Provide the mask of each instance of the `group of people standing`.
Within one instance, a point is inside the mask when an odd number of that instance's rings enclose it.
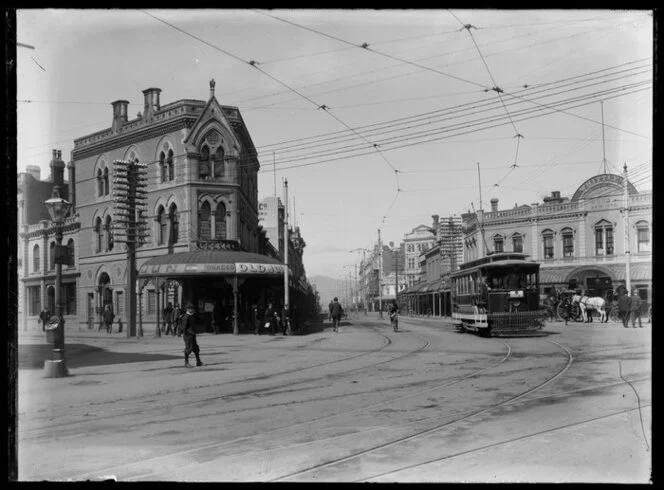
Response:
[[[643,328],[641,317],[641,299],[636,290],[633,290],[629,297],[625,292],[618,297],[618,304],[619,314],[625,328],[629,328],[629,321],[631,317],[632,328],[636,328],[636,321],[638,318],[639,327]]]
[[[345,314],[345,312],[337,297],[334,297],[333,301],[330,302],[328,306],[329,310],[329,318],[333,325],[333,331],[338,333],[341,319]],[[395,299],[394,299],[387,305],[387,311],[389,315],[391,325],[394,331],[398,332],[398,315],[400,310]]]

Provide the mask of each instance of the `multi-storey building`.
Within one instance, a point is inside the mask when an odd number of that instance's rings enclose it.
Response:
[[[65,164],[62,160],[60,150],[54,150],[50,164],[51,174],[47,180],[42,181],[39,166],[28,166],[25,173],[17,174],[18,234],[17,261],[18,283],[18,306],[19,330],[28,331],[41,330],[39,319],[40,310],[45,306],[51,314],[55,314],[55,228],[44,202],[52,196],[54,188],[58,188],[60,197],[68,201],[73,193],[73,167],[69,165],[69,180],[65,181]],[[65,325],[76,324],[76,317],[78,309],[77,295],[79,272],[76,261],[79,255],[80,242],[79,238],[80,222],[76,211],[73,207],[63,225],[63,237],[62,244],[69,248],[69,255],[75,259],[62,267],[61,303]]]
[[[516,206],[511,209],[499,210],[497,199],[491,199],[491,211],[485,213],[481,210],[463,215],[464,240],[464,260],[471,260],[492,252],[509,251],[522,252],[541,263],[540,282],[543,294],[555,289],[577,287],[586,290],[589,294],[603,297],[607,291],[626,284],[626,270],[629,266],[631,287],[638,290],[643,299],[650,302],[652,294],[652,194],[639,192],[625,177],[613,174],[600,174],[589,179],[581,184],[571,198],[563,197],[556,190],[540,204]]]
[[[270,196],[263,199],[259,202],[259,223],[265,231],[268,239],[279,252],[283,256],[284,215],[285,209],[279,197],[275,196]]]
[[[430,227],[425,225],[420,225],[412,229],[411,232],[404,234],[403,247],[404,245],[404,271],[407,285],[410,286],[422,280],[424,276],[424,272],[421,267],[420,260],[420,255],[431,248],[436,243],[436,234],[438,226],[438,216],[434,216],[434,226]]]
[[[133,119],[128,119],[128,101],[114,101],[111,128],[76,139],[71,164],[75,171],[75,194],[69,197],[75,202],[81,225],[79,258],[78,322],[81,328],[92,328],[105,304],[111,304],[119,318],[126,322],[128,314],[127,254],[125,245],[114,243],[115,211],[113,196],[113,162],[117,160],[147,164],[147,207],[149,237],[137,249],[136,265],[138,273],[138,314],[141,324],[155,324],[166,302],[181,304],[189,300],[196,305],[203,328],[209,329],[213,306],[221,304],[224,310],[238,309],[236,318],[246,316],[252,302],[283,299],[283,265],[275,248],[268,241],[258,222],[257,174],[259,166],[254,145],[238,108],[221,105],[215,97],[212,79],[208,101],[185,99],[164,105],[160,104],[160,88],[145,89],[143,110]]]

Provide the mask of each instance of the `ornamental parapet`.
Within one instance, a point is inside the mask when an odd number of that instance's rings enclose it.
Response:
[[[239,241],[235,240],[213,239],[200,239],[193,242],[196,249],[201,250],[217,250],[244,251]]]

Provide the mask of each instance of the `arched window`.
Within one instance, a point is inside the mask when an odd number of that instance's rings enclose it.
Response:
[[[100,217],[98,217],[95,222],[94,230],[95,236],[95,252],[98,253],[102,251],[103,236],[102,225],[102,221]]]
[[[109,195],[109,172],[108,167],[105,167],[104,170],[103,178],[104,182],[104,195]]]
[[[54,270],[55,268],[55,242],[51,242],[50,244],[49,251],[49,270]]]
[[[554,235],[552,230],[546,230],[542,233],[543,249],[544,259],[554,259],[554,243],[553,241]]]
[[[210,174],[210,157],[208,145],[204,145],[201,149],[199,163],[199,179],[205,179],[209,178]]]
[[[569,258],[574,257],[574,234],[572,228],[564,228],[561,232],[562,237],[563,249],[563,257]]]
[[[500,235],[495,235],[493,238],[494,252],[498,253],[500,252],[504,252],[504,240],[502,236]]]
[[[102,197],[104,194],[104,187],[103,176],[101,168],[97,170],[97,173],[98,197]]]
[[[208,202],[203,202],[199,209],[198,220],[198,239],[207,239],[211,238],[210,210],[210,206]]]
[[[648,222],[644,221],[640,221],[636,223],[637,237],[637,252],[642,253],[651,252],[650,231]]]
[[[169,244],[176,244],[179,240],[179,226],[177,206],[173,203],[169,210],[169,219],[170,229]]]
[[[75,248],[74,241],[73,239],[69,239],[67,243],[67,247],[70,260],[69,264],[70,268],[75,266]]]
[[[113,248],[114,243],[113,239],[112,228],[112,220],[110,214],[106,219],[105,227],[106,237],[106,251],[111,251]]]
[[[35,244],[33,248],[33,272],[39,272],[41,268],[40,265],[41,260],[40,253],[40,248],[38,244]]]
[[[217,206],[215,213],[215,239],[226,239],[226,209],[224,204],[220,202]]]
[[[168,180],[170,181],[174,180],[174,159],[173,150],[169,148],[166,164],[167,162],[168,172]]]
[[[157,220],[156,218],[158,228],[157,239],[157,245],[164,245],[167,234],[167,229],[168,223],[165,214],[165,210],[163,206],[159,206],[157,213]]]
[[[225,157],[223,148],[219,147],[216,151],[213,157],[214,177],[223,177],[225,172],[224,163],[224,157]]]
[[[163,151],[161,151],[159,157],[159,169],[161,178],[161,182],[165,182],[167,179],[167,169],[165,161],[165,155]]]
[[[516,253],[523,253],[523,238],[521,234],[520,233],[516,233],[512,235],[512,239],[513,251]]]

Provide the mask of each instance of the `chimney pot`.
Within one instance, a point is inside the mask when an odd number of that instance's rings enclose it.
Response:
[[[498,210],[498,205],[499,199],[497,198],[493,198],[490,200],[491,206],[491,211],[494,212]]]

